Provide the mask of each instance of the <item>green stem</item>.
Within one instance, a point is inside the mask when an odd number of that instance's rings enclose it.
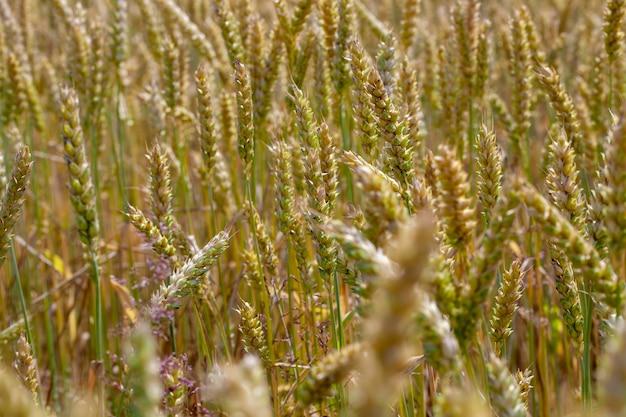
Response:
[[[338,337],[337,338],[337,349],[340,350],[345,346],[344,333],[342,313],[341,309],[339,280],[337,271],[335,270],[333,274],[334,284],[334,293],[336,305],[336,316]]]
[[[589,283],[585,283],[581,296],[583,311],[583,340],[584,346],[582,359],[580,358],[582,379],[581,384],[582,398],[585,409],[590,410],[592,403],[591,364],[591,334],[593,307],[592,301],[588,291]]]
[[[19,298],[21,311],[23,318],[28,342],[31,347],[31,355],[36,359],[36,354],[34,342],[28,318],[25,296],[24,293],[16,256],[13,239],[9,239],[9,256],[14,276]],[[10,155],[8,137],[3,134],[2,136],[4,152],[4,155]],[[43,399],[39,383],[38,394],[40,401],[43,405]],[[5,168],[7,178],[10,178],[10,172],[8,164],[4,166]],[[31,143],[31,150],[33,149]]]
[[[11,238],[9,245],[11,264],[19,297],[21,310],[25,326],[27,340],[31,348],[31,354],[36,363],[37,354],[36,356],[35,346],[30,324],[29,323],[25,298],[18,267],[13,241]],[[38,385],[37,392],[40,404],[43,404],[43,397],[41,389],[41,385],[39,382],[39,376],[37,373]]]
[[[34,348],[33,343],[34,341],[29,323],[28,318],[26,303],[22,286],[16,257],[15,252],[13,240],[11,240],[9,245],[10,255],[11,264],[15,278],[15,281],[18,293],[22,315],[24,320],[27,339],[32,348],[34,353]]]
[[[338,274],[336,270],[333,273],[333,288],[328,290],[330,291],[329,301],[330,319],[333,324],[331,327],[331,333],[336,349],[341,350],[345,345],[343,320],[342,316],[341,307]],[[338,400],[340,404],[339,410],[342,417],[347,414],[347,399],[343,384],[337,384],[337,390]],[[336,302],[336,310],[334,305]]]
[[[96,352],[96,359],[101,367],[101,373],[104,369],[104,333],[102,309],[102,295],[100,269],[98,262],[97,255],[93,248],[89,248],[88,253],[92,266],[92,278],[95,288],[95,300]],[[106,400],[105,395],[105,387],[101,375],[98,378],[98,385],[100,396],[100,407],[103,417],[105,414],[105,404]]]
[[[122,415],[122,410],[124,398],[125,398],[126,390],[122,390],[122,391],[119,398],[115,413],[114,416],[118,417]],[[131,373],[129,372],[126,376],[124,386],[128,386],[131,377]]]
[[[99,147],[98,134],[98,121],[90,124],[86,127],[89,129],[91,142],[91,165],[94,188],[96,191],[96,211],[99,215],[99,220],[100,224],[104,224],[103,221],[102,200],[100,192],[100,183],[98,165]],[[93,117],[97,120],[100,118],[100,106]]]
[[[210,235],[213,236],[218,233],[217,228],[217,221],[215,205],[213,194],[213,188],[210,181],[208,186],[209,198],[209,202],[211,210],[210,219],[211,228]],[[218,278],[218,282],[223,286],[224,280],[223,271],[220,258],[218,258],[217,262]],[[226,334],[230,334],[230,324],[229,320],[224,320],[226,328]],[[228,351],[230,348],[230,343],[226,346],[228,346]],[[225,297],[226,292],[223,292]],[[228,353],[230,356],[230,351]],[[226,314],[228,313],[226,310]],[[228,317],[228,315],[225,316]]]
[[[351,146],[350,134],[350,130],[346,113],[343,103],[341,103],[339,107],[339,117],[341,129],[342,141],[342,146],[344,150],[349,150]],[[346,186],[347,192],[348,200],[352,205],[354,202],[354,198],[353,183],[351,173],[348,167],[344,165],[342,169],[343,169],[343,174],[346,179]]]

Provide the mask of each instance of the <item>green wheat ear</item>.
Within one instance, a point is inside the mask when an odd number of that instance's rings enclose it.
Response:
[[[238,117],[238,152],[244,166],[244,171],[247,177],[251,174],[252,166],[254,159],[254,138],[255,132],[253,118],[253,114],[252,93],[250,83],[249,75],[245,67],[240,61],[235,61],[235,83],[237,99]]]
[[[75,90],[66,87],[62,92],[62,105],[61,110],[63,125],[63,130],[62,134],[66,160],[70,176],[69,186],[71,201],[77,216],[78,229],[80,239],[89,252],[96,253],[100,228],[96,211],[96,200],[90,170],[85,151],[84,138],[80,120],[79,98]]]

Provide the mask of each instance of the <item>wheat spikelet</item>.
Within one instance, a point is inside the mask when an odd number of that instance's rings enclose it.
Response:
[[[47,415],[44,411],[35,404],[27,392],[15,378],[11,371],[2,367],[0,370],[0,406],[2,411],[5,415],[13,417],[43,417]]]
[[[62,91],[62,107],[61,111],[63,123],[63,140],[66,160],[70,178],[69,187],[72,204],[77,215],[79,237],[89,252],[95,253],[97,249],[97,241],[99,234],[99,226],[96,211],[95,193],[92,182],[90,169],[86,158],[83,134],[79,116],[79,102],[75,91],[69,87]]]
[[[271,34],[271,44],[264,56],[259,85],[254,85],[254,97],[255,111],[254,116],[256,121],[259,126],[266,120],[271,108],[273,96],[272,92],[276,85],[279,78],[281,65],[285,58],[285,33],[276,26]],[[298,73],[304,74],[304,69]]]
[[[353,153],[345,152],[343,160],[347,163],[357,176],[359,185],[363,191],[367,203],[364,209],[364,213],[368,226],[366,233],[369,238],[373,241],[378,241],[381,237],[384,238],[384,233],[391,231],[395,228],[396,222],[402,220],[407,216],[407,212],[399,197],[399,186],[395,180],[389,177]]]
[[[435,173],[437,180],[437,214],[441,220],[447,244],[456,250],[463,251],[467,250],[472,239],[475,222],[470,200],[468,196],[470,185],[461,163],[455,156],[454,152],[449,147],[441,146],[438,155],[434,157]]]
[[[319,126],[313,115],[313,113],[308,100],[297,86],[292,86],[294,91],[295,113],[295,118],[301,142],[300,149],[301,154],[305,156],[306,168],[304,172],[307,192],[309,196],[309,201],[310,205],[315,211],[326,214],[328,211],[325,201],[325,194],[320,156],[320,139],[318,134]]]
[[[476,67],[473,80],[472,91],[474,96],[479,102],[483,100],[486,88],[491,75],[490,60],[490,41],[489,34],[490,26],[489,22],[482,22],[479,26],[478,33],[476,57]]]
[[[290,33],[292,38],[296,40],[298,36],[302,31],[305,26],[307,18],[311,13],[316,2],[317,1],[311,0],[299,0],[296,5],[294,9],[290,27]]]
[[[529,48],[532,56],[535,61],[541,63],[546,62],[546,55],[544,51],[541,47],[544,44],[540,38],[537,27],[532,19],[530,12],[526,5],[522,5],[517,11],[517,15],[523,25],[523,29],[525,30]]]
[[[608,236],[610,247],[615,250],[622,250],[626,245],[626,223],[622,214],[623,196],[626,189],[626,177],[620,168],[624,157],[626,156],[626,117],[622,117],[611,130],[609,134],[609,143],[604,156],[605,162],[603,168],[600,172],[601,180],[598,190],[596,204],[602,204],[603,207],[597,209],[599,217],[606,229]]]
[[[594,294],[598,297],[600,302],[604,302],[613,308],[617,308],[621,302],[623,288],[609,264],[602,260],[596,250],[578,233],[573,225],[563,217],[555,207],[551,205],[533,188],[526,186],[522,190],[521,195],[522,201],[532,210],[531,214],[546,230],[551,242],[560,247],[570,260],[576,270],[588,276],[593,285]]]
[[[607,0],[604,16],[604,28],[603,26],[605,48],[609,62],[612,63],[620,57],[623,51],[623,47],[622,43],[624,38],[624,33],[621,27],[624,16],[626,13],[626,1],[620,0]]]
[[[251,174],[252,167],[254,159],[254,131],[252,95],[249,76],[244,66],[241,62],[237,61],[235,64],[235,82],[237,99],[238,117],[238,141],[239,139],[238,151],[244,165],[244,171],[247,177]]]
[[[425,360],[435,369],[442,374],[450,373],[455,375],[460,369],[459,345],[452,331],[448,319],[442,315],[442,313],[435,302],[429,299],[425,294],[421,293],[418,297],[418,301],[419,305],[417,315],[418,332],[421,334]]]
[[[161,28],[161,24],[155,11],[155,8],[152,0],[139,0],[137,3],[141,13],[142,18],[146,24],[146,32],[149,46],[154,58],[158,62],[162,62],[163,32]]]
[[[117,81],[120,86],[125,86],[129,83],[126,65],[128,54],[127,48],[128,40],[128,4],[127,0],[114,0],[112,4],[110,30],[111,46],[111,58],[116,71],[116,77]]]
[[[380,275],[381,291],[373,302],[378,314],[371,317],[366,335],[371,357],[364,361],[359,368],[361,375],[359,386],[354,403],[355,410],[361,417],[387,415],[387,401],[391,400],[396,392],[398,382],[397,378],[405,367],[405,333],[410,327],[410,314],[416,303],[415,285],[424,279],[423,274],[432,244],[429,237],[433,235],[432,219],[424,215],[400,230],[397,240],[391,250],[394,259],[402,269],[395,272],[382,270],[386,275]]]
[[[7,58],[7,69],[9,84],[6,86],[8,99],[4,117],[8,122],[15,122],[21,116],[28,112],[28,100],[20,63],[15,54],[11,52]]]
[[[515,372],[514,376],[520,388],[520,398],[528,411],[528,398],[530,390],[533,388],[532,383],[533,376],[530,369],[526,369],[523,371],[519,370]]]
[[[263,328],[257,314],[252,306],[248,303],[244,301],[238,310],[241,317],[239,328],[242,335],[244,347],[246,352],[257,355],[265,367],[267,368],[271,367],[272,363]]]
[[[350,45],[350,59],[353,77],[356,93],[356,101],[354,105],[354,112],[360,132],[361,146],[366,155],[368,155],[371,162],[377,159],[379,151],[377,147],[379,140],[379,132],[374,113],[374,105],[370,96],[367,91],[368,80],[372,65],[361,44],[355,40]]]
[[[403,4],[402,11],[401,27],[400,31],[401,35],[401,44],[406,51],[410,51],[411,48],[416,41],[417,37],[419,14],[420,14],[421,0],[405,0]]]
[[[421,92],[418,83],[418,76],[417,71],[411,68],[407,60],[404,60],[402,66],[402,74],[401,78],[403,86],[403,93],[406,103],[404,110],[408,133],[415,156],[414,159],[414,164],[417,168],[419,159],[423,156],[424,148],[424,144],[428,136],[428,134],[421,102]]]
[[[415,176],[413,165],[412,150],[410,142],[407,135],[406,128],[403,122],[399,120],[399,114],[384,86],[383,81],[378,71],[374,69],[369,73],[369,81],[367,88],[374,106],[374,110],[377,115],[382,137],[386,143],[385,154],[383,158],[385,167],[398,182],[406,189],[412,183]]]
[[[172,0],[153,0],[163,11],[164,14],[176,20],[184,33],[189,39],[200,55],[204,57],[210,62],[219,68],[219,64],[216,52],[213,46],[205,34],[199,29],[197,25],[192,22],[187,14]]]
[[[85,11],[82,5],[77,5],[77,8],[71,17],[69,22],[65,21],[70,29],[71,35],[68,41],[68,49],[73,57],[73,59],[68,59],[68,67],[71,68],[75,82],[75,87],[81,96],[87,92],[89,75],[89,52],[91,47],[85,20]]]
[[[209,73],[205,67],[199,67],[196,73],[196,92],[198,100],[198,119],[200,122],[200,131],[199,136],[203,162],[208,175],[211,175],[216,162],[217,144],[217,135],[213,112],[213,106],[211,96],[211,88],[209,82]]]
[[[25,198],[26,190],[29,184],[32,164],[30,151],[28,147],[22,146],[16,154],[6,189],[3,194],[4,198],[0,207],[0,267],[3,263],[8,250],[14,227],[21,213]]]
[[[572,98],[565,90],[558,74],[554,68],[544,65],[540,65],[536,70],[536,75],[539,82],[549,97],[551,104],[555,110],[560,121],[561,120],[566,134],[572,145],[579,163],[582,161],[585,154],[585,142],[580,130],[580,123],[578,119],[578,114],[573,104]]]
[[[108,79],[108,74],[106,71],[106,61],[105,63],[106,54],[105,50],[106,46],[106,32],[104,26],[99,20],[90,24],[88,30],[91,35],[89,40],[91,47],[90,67],[87,89],[87,95],[89,99],[88,110],[88,114],[93,117],[102,119],[105,113],[100,110],[109,93],[106,90]],[[100,119],[94,123],[101,123]]]
[[[168,411],[174,417],[182,417],[184,414],[183,408],[185,404],[187,390],[184,381],[185,376],[182,368],[183,364],[181,359],[172,358],[161,367],[163,368],[167,368],[163,376],[164,396],[163,400]]]
[[[219,233],[197,253],[172,274],[169,283],[164,283],[153,295],[151,301],[152,307],[159,307],[178,308],[178,300],[199,286],[210,267],[227,248],[230,236],[227,232],[223,231]]]
[[[335,47],[336,51],[333,61],[330,61],[333,69],[331,75],[334,81],[337,96],[334,101],[339,103],[346,91],[350,86],[350,65],[347,59],[349,48],[349,44],[355,33],[358,32],[356,16],[355,17],[353,0],[338,0],[338,22],[336,43]]]
[[[273,416],[270,406],[268,388],[266,384],[266,376],[259,360],[254,355],[246,355],[239,363],[226,366],[223,370],[218,370],[209,375],[209,395],[229,415],[244,417],[269,417]]]
[[[256,236],[256,239],[258,243],[261,256],[262,265],[265,269],[270,277],[278,277],[279,259],[274,245],[265,225],[258,212],[254,207],[247,205],[248,215],[254,218],[254,222],[255,228],[253,232]]]
[[[475,335],[474,333],[480,314],[483,305],[487,299],[492,281],[500,264],[503,253],[503,246],[512,230],[512,226],[517,214],[518,207],[521,201],[519,193],[514,189],[507,192],[507,195],[503,195],[497,203],[494,217],[490,223],[490,227],[485,233],[482,239],[482,244],[473,259],[473,266],[470,273],[469,286],[463,288],[462,296],[459,300],[461,304],[456,315],[451,318],[457,339],[462,346],[466,346],[471,343]]]
[[[582,309],[579,296],[578,284],[574,276],[571,264],[559,249],[554,249],[552,262],[555,273],[556,288],[559,295],[559,300],[563,313],[563,317],[569,337],[575,349],[580,352],[583,347],[583,318]]]
[[[299,270],[304,277],[308,276],[309,265],[307,243],[306,243],[301,212],[296,208],[295,189],[292,167],[292,158],[287,146],[283,140],[279,139],[270,149],[273,157],[272,162],[273,169],[272,170],[276,193],[276,200],[278,208],[278,222],[281,229],[288,237],[294,248]]]
[[[143,235],[147,242],[151,244],[152,250],[157,254],[171,260],[173,266],[178,264],[176,256],[176,249],[169,238],[162,233],[159,227],[151,220],[146,217],[142,211],[129,204],[127,211],[127,215],[131,224]]]
[[[546,181],[552,202],[577,229],[580,234],[586,239],[587,233],[586,226],[587,222],[586,213],[586,203],[578,177],[579,177],[577,167],[575,161],[575,155],[571,145],[566,136],[564,131],[561,131],[559,135],[553,138],[549,146],[550,160]]]
[[[336,352],[332,352],[328,354],[313,365],[310,373],[300,387],[298,396],[303,405],[309,405],[323,400],[330,392],[333,384],[342,383],[353,372],[359,356],[362,352],[362,346],[359,344],[352,344]]]
[[[525,406],[522,400],[520,387],[517,382],[508,370],[504,361],[493,354],[487,364],[488,377],[489,381],[489,393],[494,411],[501,417],[526,417],[526,412]]]
[[[170,166],[166,157],[161,151],[160,147],[158,143],[153,146],[148,155],[150,202],[153,214],[159,228],[168,241],[173,245],[185,256],[191,256],[191,249],[187,238],[181,226],[176,219],[173,214],[172,202],[173,198],[170,175]]]
[[[522,269],[522,264],[518,259],[511,264],[509,269],[504,271],[502,276],[501,285],[496,296],[494,305],[492,308],[492,317],[490,321],[491,326],[490,331],[491,338],[494,345],[494,351],[498,356],[501,354],[502,344],[513,332],[512,325],[515,312],[517,309],[517,304],[522,295],[522,282],[527,271]]]
[[[443,43],[438,45],[437,62],[439,86],[439,100],[441,109],[457,108],[460,95],[461,85],[461,75],[459,71],[459,67],[458,54],[456,53],[456,45],[450,28],[445,34]],[[460,131],[460,125],[465,109],[461,109],[461,112],[454,111],[446,114],[445,123],[441,117],[438,121],[438,126],[443,128],[444,135],[449,138],[451,143],[463,150],[463,132]]]
[[[267,286],[261,264],[255,250],[254,241],[252,239],[248,241],[247,248],[244,252],[243,257],[244,260],[243,265],[243,276],[246,281],[255,291],[259,293],[267,291]]]
[[[512,93],[511,112],[514,123],[511,139],[513,147],[513,158],[517,158],[521,157],[523,152],[521,143],[526,139],[531,123],[531,117],[532,87],[531,83],[532,79],[531,54],[528,39],[523,20],[517,12],[515,17],[511,19],[509,24],[508,43],[511,49],[509,52],[509,72],[514,80]]]
[[[472,1],[457,2],[452,11],[452,17],[454,29],[454,36],[458,49],[459,59],[458,61],[460,73],[462,74],[462,89],[465,90],[461,97],[462,101],[459,106],[459,112],[465,113],[468,103],[473,97],[474,93],[473,89],[478,64],[477,59],[479,18],[480,1],[470,0]]]
[[[320,0],[318,3],[318,8],[320,16],[319,19],[321,20],[320,25],[324,35],[323,43],[325,52],[325,58],[327,62],[332,63],[335,61],[335,56],[336,52],[335,43],[336,43],[339,20],[338,2],[327,0]]]
[[[394,100],[396,99],[397,95],[398,64],[396,54],[396,46],[397,42],[392,32],[388,32],[381,40],[378,45],[376,59],[377,68],[380,74],[384,86],[388,96]]]
[[[214,0],[214,8],[217,18],[228,53],[230,62],[243,62],[245,58],[244,43],[240,32],[240,28],[233,14],[228,5],[228,3],[223,0]]]
[[[479,199],[483,207],[482,212],[485,224],[488,224],[491,213],[500,195],[502,186],[502,157],[500,149],[497,145],[494,130],[490,131],[483,125],[476,141],[478,169],[477,188]]]
[[[23,319],[21,319],[16,321],[10,325],[6,328],[0,331],[0,345],[5,345],[14,341],[24,332],[25,328],[25,324]]]
[[[32,354],[32,350],[31,346],[26,339],[24,335],[22,335],[18,338],[17,345],[17,350],[15,353],[16,358],[13,364],[17,374],[31,393],[33,400],[37,405],[38,402],[38,396],[39,382],[36,362]]]

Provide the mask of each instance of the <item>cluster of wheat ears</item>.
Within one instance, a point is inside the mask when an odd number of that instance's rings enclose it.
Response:
[[[39,416],[278,416],[427,417],[626,416],[626,324],[623,319],[626,275],[626,111],[625,0],[449,0],[0,0],[0,416]]]

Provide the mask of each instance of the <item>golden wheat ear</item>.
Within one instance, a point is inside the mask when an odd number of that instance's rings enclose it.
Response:
[[[298,389],[298,399],[302,402],[301,406],[307,406],[321,401],[332,392],[332,386],[335,384],[342,384],[354,372],[359,357],[363,352],[363,347],[358,343],[349,345],[338,351],[330,353],[313,364],[310,372]]]
[[[354,405],[357,415],[367,417],[385,415],[388,402],[393,401],[399,391],[407,360],[410,356],[407,352],[406,334],[413,329],[411,317],[420,300],[416,295],[416,286],[427,281],[427,261],[434,243],[434,223],[431,215],[422,214],[400,226],[395,238],[389,245],[388,250],[391,259],[387,260],[387,267],[380,268],[378,277],[380,290],[372,301],[373,314],[369,317],[364,330],[364,348],[366,353],[357,368],[361,375],[354,393]]]
[[[22,211],[25,199],[25,194],[29,183],[32,164],[30,151],[28,147],[22,146],[15,156],[12,170],[9,176],[7,187],[3,194],[4,198],[0,207],[0,267],[3,263],[8,250],[14,227]]]
[[[239,363],[227,365],[213,373],[209,377],[208,391],[209,397],[230,415],[235,415],[243,417],[272,417],[269,392],[266,380],[267,377],[259,359],[253,355],[246,355]]]
[[[16,378],[14,373],[10,369],[6,369],[3,365],[0,369],[0,404],[3,415],[14,417],[45,417],[47,414],[34,402],[32,397],[29,393]]]

